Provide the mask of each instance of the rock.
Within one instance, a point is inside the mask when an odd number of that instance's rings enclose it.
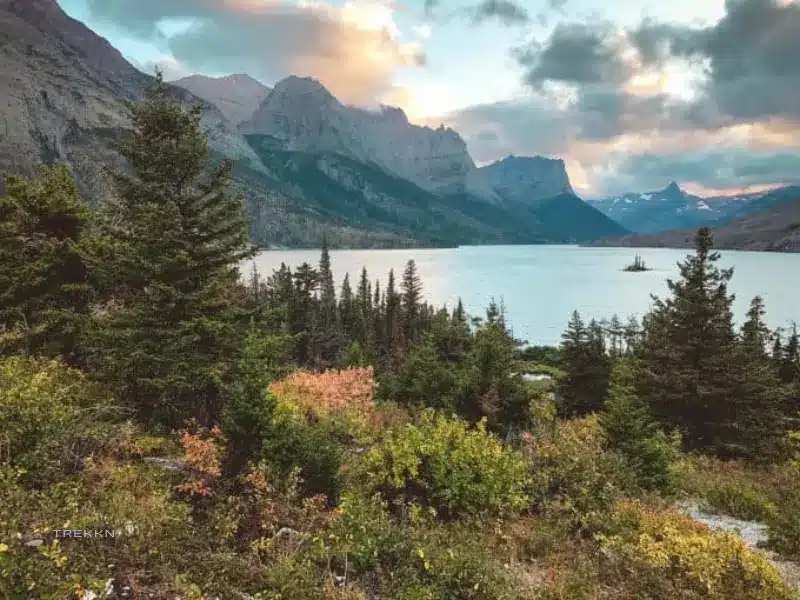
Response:
[[[26,542],[24,546],[30,547],[37,548],[41,547],[44,543],[44,539],[33,539],[31,540]]]
[[[537,200],[555,197],[564,194],[574,194],[566,169],[564,161],[560,159],[551,159],[539,156],[527,157],[509,156],[499,161],[480,168],[468,177],[468,188],[478,193],[482,190],[491,190],[499,199],[526,204],[531,204]]]
[[[189,464],[182,460],[159,457],[144,457],[143,461],[147,464],[162,468],[166,470],[180,472],[190,469]]]
[[[214,78],[201,75],[194,75],[171,82],[185,89],[216,106],[230,123],[237,126],[241,123],[252,118],[258,108],[271,90],[248,75],[238,74],[225,77]]]
[[[391,173],[430,191],[460,185],[468,172],[475,168],[464,141],[455,131],[445,128],[434,129],[410,124],[401,108],[383,107],[374,111],[343,105],[320,83],[314,79],[291,76],[277,83],[251,119],[241,124],[239,128],[242,133],[270,136],[281,149],[312,153],[339,153],[365,163],[374,163]]]
[[[121,163],[113,144],[129,126],[125,102],[140,99],[153,78],[139,72],[110,44],[81,23],[67,16],[54,0],[0,0],[0,91],[3,99],[0,103],[0,172],[33,174],[38,165],[44,163],[65,163],[69,165],[84,195],[90,203],[98,203],[113,192],[102,167]],[[246,141],[216,108],[181,88],[173,87],[174,95],[183,102],[205,105],[203,125],[208,131],[210,148],[219,154],[243,160],[258,170],[260,163]]]

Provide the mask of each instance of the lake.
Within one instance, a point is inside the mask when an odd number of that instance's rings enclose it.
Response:
[[[460,296],[469,314],[482,315],[491,299],[505,303],[507,318],[516,337],[534,344],[557,345],[571,312],[576,309],[585,317],[604,318],[617,313],[622,317],[645,314],[651,306],[650,294],[666,295],[666,278],[678,277],[677,264],[689,251],[669,249],[587,248],[575,246],[543,245],[539,246],[471,246],[452,249],[356,250],[331,251],[331,263],[338,286],[347,272],[355,290],[362,267],[366,266],[372,281],[379,277],[384,287],[390,268],[399,276],[408,260],[413,258],[417,263],[427,300],[437,306],[445,304],[451,308]],[[735,268],[730,290],[736,294],[735,317],[741,323],[753,295],[765,297],[768,325],[785,327],[800,319],[800,254],[722,251],[721,266]],[[305,262],[318,265],[319,250],[263,251],[254,259],[262,276],[270,275],[283,262],[293,268]],[[633,260],[638,252],[652,272],[624,273],[621,269]]]

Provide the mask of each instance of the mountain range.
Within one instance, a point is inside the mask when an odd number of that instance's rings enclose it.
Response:
[[[289,76],[271,89],[243,74],[217,79],[194,75],[174,83],[169,90],[182,104],[202,104],[211,155],[234,159],[234,187],[244,196],[251,219],[251,234],[255,242],[272,247],[317,247],[324,237],[332,246],[377,247],[495,243],[553,243],[578,242],[627,233],[626,229],[574,195],[563,162],[539,157],[511,157],[489,166],[476,167],[460,134],[446,127],[431,128],[412,125],[400,109],[385,106],[372,110],[345,106],[316,80]],[[105,168],[124,168],[115,143],[128,132],[126,103],[140,99],[153,78],[138,71],[109,42],[63,12],[55,0],[0,0],[0,117],[5,125],[0,141],[0,172],[34,173],[38,164],[58,162],[68,164],[86,201],[94,207],[113,194]]]
[[[692,247],[695,229],[704,226],[710,226],[715,232],[715,244],[720,248],[731,249],[800,252],[800,240],[797,235],[797,225],[800,221],[800,186],[782,187],[763,192],[706,198],[686,193],[673,181],[664,189],[647,193],[631,193],[589,202],[595,207],[634,233],[626,236],[614,236],[593,242],[588,245],[601,246],[667,247]]]
[[[773,204],[772,207],[757,211],[713,227],[715,246],[722,249],[786,252],[800,252],[800,189],[794,188],[794,200]],[[654,247],[685,248],[692,247],[696,230],[685,229],[646,234],[637,234],[600,240],[588,245],[597,246]]]
[[[800,188],[794,187],[779,188],[771,191],[731,196],[702,197],[685,192],[676,182],[671,182],[665,189],[644,193],[630,193],[619,196],[590,201],[590,204],[634,233],[653,233],[670,230],[693,229],[704,226],[720,226],[751,213],[765,210],[797,198]]]

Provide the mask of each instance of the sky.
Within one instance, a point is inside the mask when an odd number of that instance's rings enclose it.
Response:
[[[412,122],[435,127],[442,123],[460,132],[477,164],[485,164],[511,154],[563,157],[576,192],[587,198],[660,189],[674,180],[690,191],[707,195],[753,191],[800,182],[800,0],[621,0],[611,3],[580,0],[58,0],[64,9],[106,38],[140,69],[150,72],[159,66],[169,80],[197,72],[211,77],[245,72],[269,86],[290,74],[316,77],[345,103],[366,107],[387,104],[403,107]]]

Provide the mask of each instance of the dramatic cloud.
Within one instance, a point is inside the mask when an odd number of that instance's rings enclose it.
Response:
[[[576,24],[558,25],[544,44],[534,43],[518,51],[518,60],[522,66],[526,68],[525,81],[538,89],[545,81],[554,81],[580,85],[584,84],[599,83],[618,84],[628,80],[635,72],[635,66],[625,55],[624,39],[615,36],[615,28],[610,22],[596,25]]]
[[[390,4],[376,0],[351,0],[338,7],[316,2],[289,3],[278,0],[138,0],[134,2],[109,2],[105,0],[89,0],[89,7],[94,18],[105,20],[141,38],[160,41],[186,70],[224,73],[245,72],[270,83],[290,74],[316,77],[344,101],[360,104],[370,104],[392,89],[392,75],[397,68],[424,65],[425,57],[418,43],[401,43]]]
[[[660,187],[675,178],[699,189],[743,188],[800,181],[800,4],[777,0],[727,0],[724,17],[706,28],[648,21],[628,30],[606,21],[557,25],[543,41],[535,40],[514,52],[529,93],[527,98],[470,108],[447,117],[447,124],[462,129],[476,160],[485,161],[510,153],[560,155],[572,162],[587,195]]]

